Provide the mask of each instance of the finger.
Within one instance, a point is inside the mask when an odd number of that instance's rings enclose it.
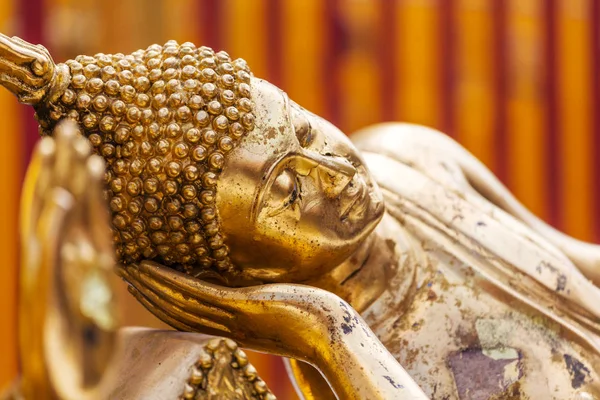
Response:
[[[114,249],[112,240],[111,229],[109,222],[109,213],[104,196],[104,184],[103,179],[105,171],[105,164],[101,157],[94,155],[88,158],[86,166],[89,178],[89,190],[86,191],[86,202],[87,208],[86,212],[88,216],[92,239],[95,244],[102,253],[114,255]]]
[[[235,290],[199,280],[185,274],[151,261],[142,261],[139,265],[139,271],[154,280],[165,284],[178,290],[187,295],[203,299],[206,303],[218,306],[221,308],[233,311],[233,308],[227,306],[227,302],[234,301],[243,300]]]
[[[130,284],[150,301],[166,313],[179,320],[183,319],[188,324],[193,324],[207,326],[218,330],[222,333],[229,330],[225,326],[220,323],[215,321],[212,314],[208,314],[204,317],[188,310],[185,304],[181,307],[173,300],[173,296],[170,296],[171,291],[167,294],[159,294],[146,286],[141,282],[140,275],[133,267],[128,267],[128,275],[131,279]]]
[[[71,185],[74,171],[78,171],[72,167],[75,163],[76,154],[73,148],[73,144],[77,136],[77,131],[69,121],[65,120],[56,127],[54,134],[56,145],[56,154],[54,168],[53,185],[64,187],[71,191],[72,189]]]
[[[203,326],[201,327],[209,328],[221,334],[229,332],[229,329],[223,325],[214,321],[210,318],[204,318],[194,314],[172,303],[168,297],[163,298],[157,295],[154,291],[137,288],[148,300],[174,318],[184,321],[185,324],[196,327]]]
[[[43,232],[52,232],[45,235],[40,235],[40,239],[50,239],[51,234],[60,233],[53,228],[56,226],[62,226],[66,216],[74,207],[75,203],[71,194],[62,188],[53,188],[46,194],[44,204],[40,214],[40,224],[37,228]]]
[[[115,267],[115,272],[118,276],[126,281],[129,281],[130,278],[127,272],[127,270],[125,266],[121,264],[117,264]]]
[[[59,254],[62,244],[62,232],[68,213],[73,209],[73,200],[71,195],[62,188],[55,188],[48,193],[48,198],[42,211],[40,217],[40,222],[37,227],[36,235],[40,238],[42,267],[38,273],[38,278],[41,282],[50,280],[54,276],[59,258]]]
[[[90,181],[89,171],[87,167],[87,163],[91,153],[92,147],[88,140],[82,137],[77,127],[73,125],[67,128],[75,131],[75,136],[72,142],[72,151],[73,155],[72,160],[71,171],[72,179],[70,179],[70,191],[78,198],[82,197],[83,194],[88,192]],[[68,124],[73,121],[65,121],[64,124]]]
[[[148,300],[137,290],[133,286],[128,286],[128,291],[135,297],[137,301],[141,303],[145,308],[162,321],[168,325],[180,331],[192,332],[196,331],[192,327],[188,326],[181,322],[169,316],[156,307]]]
[[[216,335],[226,335],[230,334],[230,330],[226,327],[211,320],[197,316],[182,309],[163,299],[150,290],[144,290],[134,286],[134,289],[138,291],[147,301],[150,305],[156,309],[158,309],[167,316],[174,320],[178,321],[185,326],[191,328],[191,331],[206,333]]]
[[[141,284],[163,299],[186,311],[198,316],[204,316],[215,322],[224,323],[230,322],[234,318],[233,314],[219,307],[204,303],[205,298],[197,296],[191,296],[182,294],[179,288],[167,285],[163,282],[152,277],[144,273],[136,273],[136,280]]]
[[[41,139],[34,151],[33,157],[26,174],[22,197],[22,220],[21,231],[25,238],[35,234],[36,226],[43,207],[45,194],[47,192],[50,185],[53,161],[55,152],[55,144],[52,138],[46,137]]]

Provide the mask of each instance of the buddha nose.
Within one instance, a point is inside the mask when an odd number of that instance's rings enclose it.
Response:
[[[323,189],[328,196],[333,197],[338,197],[351,181],[358,171],[355,168],[349,161],[342,157],[334,155],[325,155],[315,152],[305,151],[303,155],[306,159],[314,163],[311,167],[317,170],[321,183]]]

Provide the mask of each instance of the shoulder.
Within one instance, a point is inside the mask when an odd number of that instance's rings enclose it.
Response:
[[[416,147],[434,149],[442,149],[446,147],[461,146],[443,132],[424,126],[415,124],[395,122],[388,122],[369,126],[352,133],[350,137],[357,147],[362,150],[374,152],[385,149],[394,148],[412,148]]]
[[[469,158],[468,153],[455,141],[443,133],[434,129],[419,125],[403,123],[385,123],[371,126],[358,131],[351,136],[352,141],[362,153],[367,165],[377,180],[384,179],[388,180],[401,175],[404,181],[410,176],[415,180],[422,180],[425,176],[445,186],[463,190],[470,190],[461,168],[459,160]]]

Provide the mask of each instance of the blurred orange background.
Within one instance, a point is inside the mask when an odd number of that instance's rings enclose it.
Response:
[[[600,171],[600,27],[600,2],[595,0],[4,0],[0,1],[0,32],[47,46],[58,63],[79,54],[129,52],[171,39],[211,46],[247,60],[255,75],[269,80],[286,90],[296,102],[334,122],[348,134],[364,125],[387,120],[409,121],[435,127],[454,137],[491,168],[528,208],[556,227],[579,238],[594,241],[600,237],[600,185],[598,178]],[[5,91],[0,89],[0,386],[17,376],[16,333],[16,297],[18,269],[17,213],[20,187],[29,155],[37,136],[31,111],[20,105]],[[265,380],[281,399],[295,398],[280,359],[257,355],[252,359]]]

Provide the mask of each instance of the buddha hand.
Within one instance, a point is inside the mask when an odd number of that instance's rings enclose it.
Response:
[[[164,322],[179,330],[224,336],[236,341],[245,347],[283,356],[296,358],[315,363],[315,355],[325,353],[325,347],[335,339],[336,329],[350,319],[360,318],[350,306],[336,295],[321,289],[302,285],[282,284],[261,285],[242,288],[229,288],[206,282],[150,261],[144,261],[137,265],[121,267],[119,273],[130,284],[129,290],[147,309]]]

